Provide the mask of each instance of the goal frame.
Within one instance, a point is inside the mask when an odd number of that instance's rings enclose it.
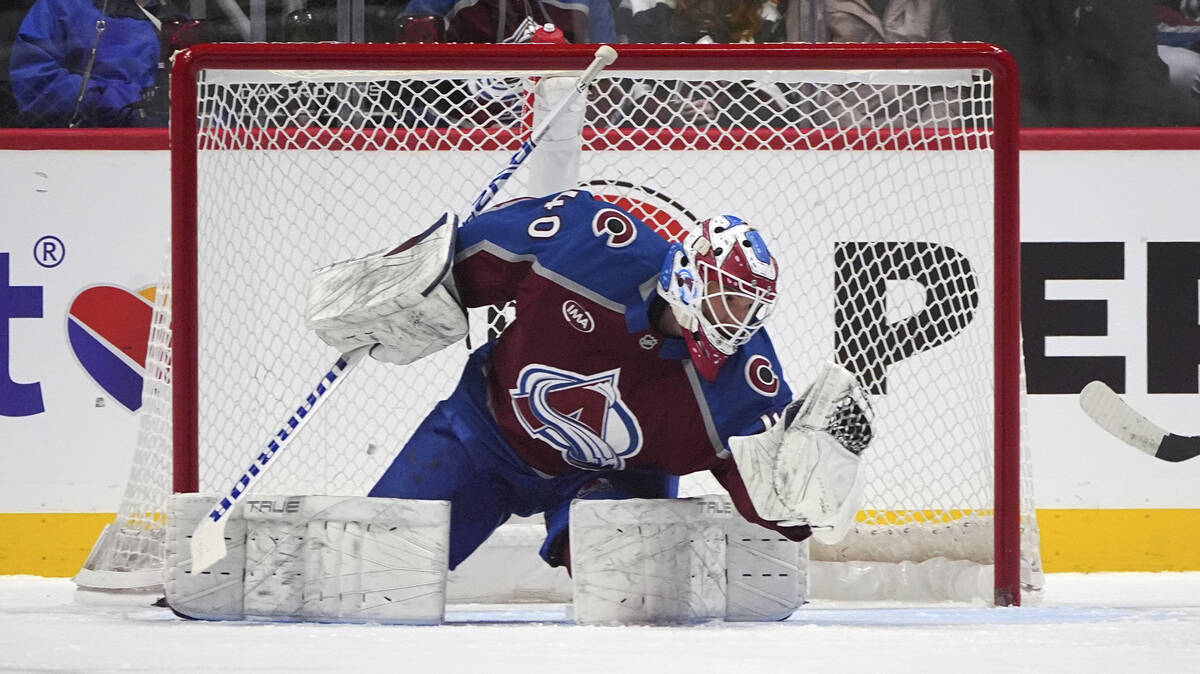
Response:
[[[619,59],[607,69],[614,72],[697,70],[707,61],[742,70],[831,69],[930,69],[969,68],[990,70],[994,95],[992,119],[994,238],[994,601],[997,606],[1020,605],[1020,463],[1020,269],[1018,132],[1020,107],[1016,62],[999,47],[980,43],[895,44],[830,44],[695,45],[618,45]],[[199,434],[197,248],[197,75],[204,69],[330,69],[381,70],[470,67],[513,68],[552,64],[557,69],[582,71],[592,59],[595,45],[355,44],[325,44],[317,51],[309,44],[200,44],[174,56],[171,103],[172,261],[173,492],[196,492],[199,485]]]

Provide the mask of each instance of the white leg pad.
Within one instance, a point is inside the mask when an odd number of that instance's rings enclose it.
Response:
[[[726,551],[727,585],[726,621],[775,621],[787,618],[806,601],[809,570],[809,543],[792,541],[776,532],[748,521],[735,513],[726,524],[727,542]]]
[[[244,583],[246,523],[241,517],[233,516],[227,521],[224,533],[227,551],[225,556],[200,574],[191,574],[190,538],[198,523],[210,513],[216,496],[204,494],[174,494],[168,499],[166,553],[164,588],[168,604],[178,612],[197,619],[228,620],[244,618]]]
[[[228,555],[204,573],[191,575],[189,536],[215,499],[212,495],[185,494],[172,496],[168,522],[166,595],[169,605],[181,614],[200,619],[267,619],[415,624],[437,624],[444,616],[449,537],[449,502],[355,497],[311,496],[258,496],[247,499],[236,511],[226,527]]]
[[[737,514],[727,494],[681,499],[583,500],[572,503],[570,533],[575,620],[584,624],[694,623],[709,620],[744,621],[773,621],[785,619],[805,602],[808,584],[808,542],[796,543],[771,530],[749,522]]]
[[[585,624],[678,624],[720,619],[725,615],[725,523],[731,512],[728,502],[701,497],[677,499],[576,500],[570,505],[570,537],[575,621]]]

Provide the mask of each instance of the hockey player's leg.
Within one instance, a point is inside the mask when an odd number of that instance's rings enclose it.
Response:
[[[439,622],[444,612],[446,573],[473,552],[510,515],[509,494],[492,451],[476,440],[477,432],[463,418],[472,418],[473,405],[461,389],[437,406],[419,427],[366,497],[298,496],[255,496],[229,524],[230,552],[205,575],[187,574],[186,535],[204,515],[211,496],[178,502],[169,519],[168,560],[167,598],[171,606],[181,614],[204,619],[238,619],[250,616],[289,620],[362,621],[412,623]]]
[[[610,500],[575,500],[570,507],[570,542],[575,620],[585,624],[678,624],[724,619],[726,593],[724,524],[732,511],[729,503],[697,498],[673,499],[634,499]]]
[[[578,487],[560,490],[559,501],[546,509],[547,536],[541,555],[552,565],[565,565],[574,572],[575,617],[578,622],[618,624],[656,622],[672,623],[716,619],[731,621],[768,621],[784,619],[804,602],[807,586],[807,543],[798,543],[741,518],[725,495],[675,500],[679,478],[652,471],[609,472],[583,481]]]
[[[418,428],[408,442],[370,492],[370,496],[406,499],[443,500],[451,502],[449,568],[454,569],[483,543],[493,531],[512,514],[504,496],[506,487],[496,480],[488,470],[480,465],[477,449],[469,446],[470,432],[452,409],[456,399],[452,398],[438,405]]]
[[[540,552],[541,556],[551,566],[565,566],[570,573],[569,517],[570,503],[575,499],[598,500],[616,500],[636,498],[653,499],[674,498],[678,492],[678,477],[654,471],[630,470],[619,472],[607,472],[594,476],[585,473],[559,479],[562,484],[551,496],[545,507],[547,535]]]
[[[602,624],[683,623],[711,620],[742,621],[771,621],[785,619],[804,602],[807,586],[808,547],[739,517],[727,495],[671,499],[575,500],[570,509],[570,555],[573,571],[575,617],[578,622]]]

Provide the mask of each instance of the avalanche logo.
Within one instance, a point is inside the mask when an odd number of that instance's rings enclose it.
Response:
[[[68,338],[78,360],[84,369],[100,387],[128,410],[135,411],[141,407],[142,385],[155,288],[151,286],[136,293],[114,286],[100,285],[83,289],[71,302],[67,322]]]
[[[578,468],[590,470],[623,469],[627,459],[637,454],[642,447],[642,433],[638,421],[621,399],[618,384],[619,368],[589,376],[532,363],[521,370],[518,379],[518,388],[510,390],[516,416],[530,436],[545,442],[560,452],[567,463]]]
[[[596,199],[609,202],[629,212],[669,241],[682,241],[689,228],[682,223],[697,223],[696,217],[676,199],[657,190],[620,180],[597,179],[582,184],[593,193]]]
[[[757,354],[748,359],[745,369],[745,374],[747,382],[755,391],[766,397],[773,397],[779,392],[780,380],[773,370],[770,360],[761,355]]]
[[[621,248],[629,245],[636,239],[637,233],[636,227],[628,215],[615,209],[604,208],[598,211],[594,217],[592,225],[594,235],[607,237],[607,246],[615,248]]]

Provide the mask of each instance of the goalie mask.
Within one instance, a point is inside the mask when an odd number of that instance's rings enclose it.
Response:
[[[693,362],[705,379],[714,380],[721,365],[757,332],[775,304],[778,266],[758,231],[734,215],[722,215],[705,220],[680,243],[671,245],[658,284],[658,293],[667,301],[682,329]]]

